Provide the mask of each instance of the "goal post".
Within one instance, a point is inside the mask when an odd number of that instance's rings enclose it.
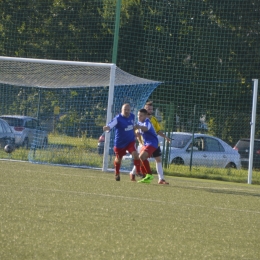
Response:
[[[255,131],[256,114],[257,108],[258,90],[258,79],[252,79],[253,83],[254,81],[253,88],[253,93],[252,108],[252,112],[250,126],[251,124],[250,139],[249,157],[248,170],[248,182],[246,183],[251,184],[252,182],[252,175],[253,165],[254,149]]]
[[[113,100],[114,94],[115,75],[115,66],[111,66],[110,77],[109,89],[108,98],[107,115],[106,122],[106,126],[112,119]],[[110,132],[106,133],[106,136],[104,144],[104,149],[103,164],[102,171],[106,171],[108,167],[109,148],[110,144]]]
[[[103,126],[121,111],[121,106],[125,103],[130,103],[133,113],[143,106],[150,95],[160,82],[134,76],[122,70],[112,63],[100,63],[54,60],[19,58],[0,56],[0,81],[1,115],[20,115],[38,118],[41,125],[35,134],[28,153],[28,158],[30,162],[102,169],[105,171],[113,168],[113,156],[111,152],[113,145],[113,131],[106,134],[105,143],[102,149],[98,146],[98,140],[103,132]],[[48,145],[40,147],[42,130],[48,131]],[[121,169],[130,169],[130,162],[125,161]],[[22,150],[19,148],[11,155],[19,159],[18,152]],[[1,157],[6,156],[2,153]]]

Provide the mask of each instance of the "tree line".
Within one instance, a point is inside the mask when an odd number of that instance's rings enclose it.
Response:
[[[249,128],[246,123],[250,117],[252,93],[252,78],[259,78],[260,52],[260,24],[259,20],[260,4],[259,0],[158,0],[122,0],[119,37],[117,56],[117,65],[122,69],[137,76],[164,82],[149,97],[159,104],[174,104],[175,113],[186,126],[193,117],[192,112],[195,104],[198,108],[197,120],[202,115],[206,114],[208,122],[211,126],[212,133],[217,135],[231,142],[243,135],[248,135]],[[0,5],[1,10],[0,25],[0,55],[9,56],[65,60],[103,62],[111,62],[113,49],[116,7],[116,0],[93,0],[89,1],[77,0],[48,0],[44,1],[36,0],[1,0]],[[166,115],[167,111],[163,111],[162,105],[162,112]]]

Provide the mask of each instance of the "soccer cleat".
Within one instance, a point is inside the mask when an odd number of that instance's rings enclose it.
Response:
[[[159,181],[158,184],[167,184],[165,185],[169,184],[169,183],[162,179],[162,180]]]
[[[154,179],[153,175],[149,174],[146,174],[145,178],[144,178],[137,182],[142,183],[149,183]]]
[[[115,174],[115,179],[116,181],[120,181],[120,175],[118,173],[116,176]]]
[[[130,173],[130,180],[132,181],[136,181],[135,176],[134,174]]]

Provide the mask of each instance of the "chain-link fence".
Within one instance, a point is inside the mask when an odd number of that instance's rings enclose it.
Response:
[[[250,127],[252,106],[253,78],[259,78],[260,48],[260,26],[259,21],[260,3],[254,0],[194,1],[122,0],[119,16],[117,10],[119,0],[89,1],[87,5],[84,1],[37,1],[3,0],[0,5],[3,14],[0,19],[0,56],[23,57],[58,60],[84,61],[109,63],[117,56],[116,63],[118,67],[138,77],[151,79],[162,82],[148,97],[154,102],[161,115],[161,123],[166,132],[199,132],[218,137],[233,147],[241,138],[250,138]],[[86,111],[78,113],[73,104],[77,100],[72,92],[63,91],[56,99],[50,94],[42,96],[47,105],[41,106],[41,111],[37,115],[38,92],[2,85],[0,89],[1,97],[1,113],[8,114],[29,115],[42,118],[50,133],[60,131],[63,135],[89,138],[89,134],[96,128],[94,142],[98,142],[99,129],[102,134],[102,126],[96,117],[93,128],[87,122],[92,116]],[[258,116],[260,107],[256,106],[255,139],[259,138],[260,132]],[[57,99],[62,99],[68,110],[58,111]],[[61,120],[70,126],[66,132],[62,127]],[[20,157],[25,158],[25,153],[21,152]],[[51,135],[48,141],[55,142]],[[115,33],[115,28],[119,28],[119,34]],[[92,94],[87,91],[84,96]],[[60,163],[68,160],[63,158]]]

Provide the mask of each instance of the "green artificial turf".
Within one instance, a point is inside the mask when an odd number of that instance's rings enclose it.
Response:
[[[20,259],[18,260],[38,259],[145,259],[260,259],[260,190],[259,186],[219,181],[201,180],[166,176],[171,185],[163,186],[157,184],[157,176],[150,185],[130,182],[128,174],[122,174],[120,182],[116,182],[112,173],[83,169],[32,164],[24,162],[0,161],[0,260]]]

